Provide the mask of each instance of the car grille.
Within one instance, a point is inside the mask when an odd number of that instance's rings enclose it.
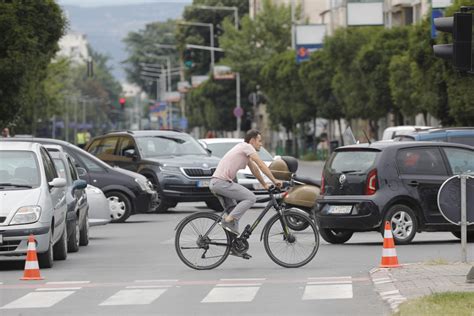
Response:
[[[1,243],[0,246],[0,253],[2,252],[13,251],[17,248],[21,241],[22,240],[18,240],[10,241],[4,240],[2,245]]]
[[[0,223],[3,223],[6,219],[6,217],[0,217]]]
[[[211,177],[215,171],[217,169],[215,168],[208,169],[198,168],[182,168],[183,172],[189,177]]]

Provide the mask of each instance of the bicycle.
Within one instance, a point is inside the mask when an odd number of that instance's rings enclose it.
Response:
[[[176,227],[175,246],[177,253],[182,262],[191,268],[199,270],[206,270],[216,268],[224,262],[231,252],[235,255],[248,259],[244,256],[249,248],[248,239],[266,214],[272,207],[278,212],[268,220],[263,229],[259,241],[263,239],[265,251],[272,261],[281,266],[288,268],[295,268],[303,266],[311,261],[317,253],[319,246],[319,233],[316,225],[306,212],[294,209],[286,209],[283,200],[286,193],[273,186],[268,189],[269,197],[257,202],[269,202],[262,212],[252,225],[248,224],[240,235],[236,236],[224,229],[218,224],[223,218],[225,211],[220,215],[209,212],[201,212],[190,215],[183,219]],[[289,224],[290,220],[306,223],[304,230],[300,227],[296,230]],[[285,252],[282,256],[278,255],[279,250]],[[294,256],[301,256],[301,259],[295,259]]]

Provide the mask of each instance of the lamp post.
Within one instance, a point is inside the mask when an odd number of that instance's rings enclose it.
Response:
[[[212,6],[200,5],[196,5],[194,6],[190,6],[191,8],[196,9],[210,10],[214,11],[219,10],[234,11],[234,24],[236,29],[238,29],[239,16],[238,15],[238,9],[237,7],[219,6]]]
[[[214,25],[211,23],[190,22],[189,22],[182,21],[177,23],[180,25],[197,26],[205,27],[209,27],[210,31],[210,47],[214,48]],[[214,50],[211,50],[211,73],[213,72],[214,68],[215,61],[215,57]]]

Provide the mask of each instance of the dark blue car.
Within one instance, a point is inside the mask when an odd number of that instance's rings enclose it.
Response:
[[[440,128],[418,131],[396,136],[394,140],[403,141],[439,141],[444,142],[457,143],[467,145],[474,146],[474,127],[458,127],[456,128]]]

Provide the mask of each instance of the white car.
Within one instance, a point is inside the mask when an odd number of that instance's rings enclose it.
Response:
[[[415,126],[404,125],[400,126],[394,126],[386,128],[383,133],[382,140],[391,140],[395,138],[396,136],[405,134],[417,131],[428,130],[434,127],[429,126]]]
[[[243,142],[245,140],[238,138],[208,138],[204,139],[199,139],[200,143],[207,149],[211,151],[212,155],[221,158],[231,149],[236,145]],[[250,190],[255,194],[259,196],[267,196],[268,192],[264,190],[262,186],[252,173],[248,167],[237,172],[237,182]],[[268,166],[275,159],[265,148],[261,147],[260,151],[258,153],[260,157],[265,163]],[[268,182],[271,182],[266,176],[262,173],[263,178]]]
[[[49,268],[53,266],[53,260],[65,260],[67,256],[67,239],[66,216],[67,212],[66,195],[66,180],[59,177],[53,161],[45,148],[38,143],[22,142],[8,142],[0,141],[0,254],[7,256],[21,256],[27,254],[28,244],[28,235],[33,234],[36,240],[36,248],[40,267]]]
[[[109,203],[103,192],[98,188],[89,184],[86,188],[86,192],[89,205],[89,225],[92,226],[107,225],[111,220],[111,212],[110,208]]]

